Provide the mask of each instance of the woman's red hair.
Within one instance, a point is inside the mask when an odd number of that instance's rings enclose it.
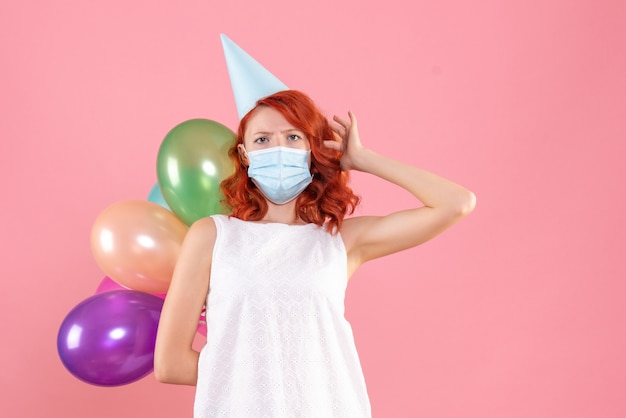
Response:
[[[321,226],[326,223],[328,231],[339,231],[343,220],[346,215],[352,214],[359,202],[359,198],[348,185],[349,173],[340,169],[341,153],[324,146],[323,140],[336,140],[334,133],[328,121],[306,94],[295,90],[285,90],[257,101],[257,106],[267,106],[281,113],[289,123],[304,133],[310,145],[311,151],[311,172],[313,176],[312,182],[296,199],[296,210],[300,218],[306,222]],[[232,210],[231,215],[242,220],[258,221],[264,217],[268,208],[265,197],[248,176],[246,167],[239,157],[237,146],[243,144],[246,127],[252,113],[252,110],[241,120],[235,142],[228,152],[235,166],[235,173],[221,182],[221,189],[225,197],[225,203]]]

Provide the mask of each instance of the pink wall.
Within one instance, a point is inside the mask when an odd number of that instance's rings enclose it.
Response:
[[[359,118],[363,142],[381,152],[447,176],[477,192],[477,211],[452,230],[424,246],[365,265],[350,284],[346,311],[353,325],[376,417],[535,417],[626,417],[626,334],[624,237],[624,158],[626,131],[626,7],[619,1],[436,1],[372,2],[324,0],[310,3],[272,0],[261,2],[183,0],[178,2],[78,1],[4,1],[0,7],[0,108],[2,203],[1,278],[0,415],[10,417],[153,417],[190,416],[193,389],[158,384],[152,375],[134,384],[106,389],[79,382],[64,369],[56,353],[56,333],[68,310],[92,294],[103,276],[90,253],[89,236],[92,223],[103,209],[116,201],[145,198],[156,179],[155,164],[159,143],[170,128],[184,120],[202,116],[236,128],[236,113],[218,35],[223,31],[290,86],[309,92],[329,114],[353,110]],[[353,182],[365,201],[359,213],[384,213],[413,204],[407,194],[361,174]]]

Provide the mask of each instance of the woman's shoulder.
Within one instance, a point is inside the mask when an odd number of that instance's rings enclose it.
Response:
[[[215,241],[216,231],[217,231],[216,220],[212,217],[204,217],[197,220],[190,226],[188,231],[186,235],[186,240],[190,240],[197,241],[206,242],[207,240],[211,241]]]
[[[342,223],[341,230],[342,234],[347,233],[357,233],[368,226],[371,222],[380,217],[376,216],[355,216],[344,219]]]
[[[234,219],[240,220],[229,215],[219,214],[215,214],[208,216],[204,217],[197,220],[191,225],[190,229],[199,229],[203,230],[209,228],[209,229],[213,228],[214,229],[220,225],[228,222]]]
[[[343,240],[345,246],[348,251],[353,248],[358,239],[364,231],[368,226],[376,217],[372,216],[357,216],[344,219],[341,226],[340,233]]]
[[[217,215],[212,215],[214,216],[209,216],[201,218],[193,222],[191,226],[190,225],[190,230],[195,229],[203,229],[213,227],[215,226],[215,222],[214,217]]]

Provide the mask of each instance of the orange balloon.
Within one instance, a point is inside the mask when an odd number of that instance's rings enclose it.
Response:
[[[165,293],[168,288],[187,228],[174,214],[158,204],[146,201],[122,201],[109,206],[96,219],[91,232],[91,246],[94,257],[101,269],[112,279],[129,289],[151,293]]]

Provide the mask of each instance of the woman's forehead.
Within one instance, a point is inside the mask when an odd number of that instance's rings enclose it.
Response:
[[[267,106],[260,106],[254,110],[250,117],[246,126],[246,136],[255,134],[256,133],[268,133],[281,132],[291,130],[299,130],[288,122],[284,116],[279,111]]]

